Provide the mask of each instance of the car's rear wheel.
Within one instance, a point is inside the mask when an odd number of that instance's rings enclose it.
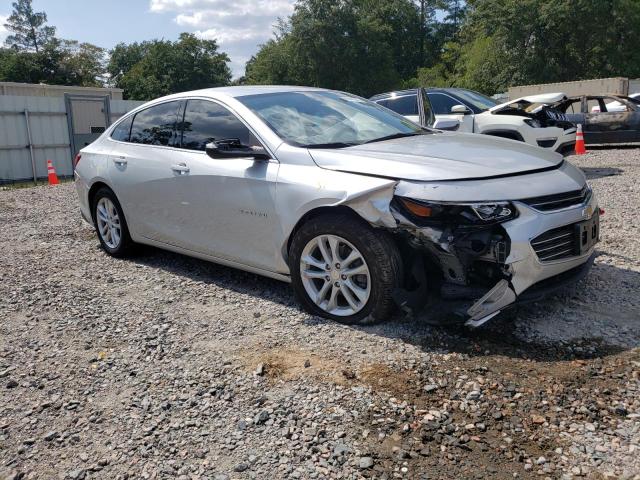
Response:
[[[102,247],[106,252],[115,257],[121,257],[125,256],[131,252],[133,245],[122,209],[114,193],[109,188],[102,188],[96,192],[93,201],[93,218],[96,231]]]
[[[402,263],[397,247],[386,232],[376,230],[354,216],[339,214],[320,216],[304,224],[296,233],[290,249],[290,265],[293,287],[297,297],[304,307],[311,313],[333,319],[342,323],[373,323],[388,318],[394,307],[392,292],[400,286],[402,275]]]

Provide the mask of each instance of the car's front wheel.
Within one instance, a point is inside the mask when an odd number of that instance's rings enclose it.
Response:
[[[97,234],[102,247],[106,252],[115,257],[121,257],[125,256],[131,252],[133,246],[133,242],[130,237],[123,211],[114,193],[109,188],[102,188],[96,192],[93,201],[93,218]]]
[[[311,313],[333,319],[342,323],[373,323],[388,318],[394,307],[392,292],[399,287],[402,277],[402,265],[400,255],[394,242],[386,232],[375,230],[363,221],[353,216],[339,214],[320,216],[304,224],[294,236],[290,251],[290,266],[294,292],[301,303]]]

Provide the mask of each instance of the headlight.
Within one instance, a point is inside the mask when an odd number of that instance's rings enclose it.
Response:
[[[400,197],[395,197],[398,207],[419,223],[429,224],[434,223],[448,223],[462,225],[485,225],[507,221],[517,216],[517,209],[509,202],[475,203],[437,203]]]
[[[524,122],[530,126],[534,128],[541,128],[542,126],[541,122],[539,120],[535,119],[524,119]]]

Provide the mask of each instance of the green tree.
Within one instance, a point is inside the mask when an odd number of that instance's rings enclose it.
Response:
[[[38,52],[21,51],[12,48],[6,49],[0,49],[0,81],[9,81],[31,83],[42,83],[62,85],[93,86],[101,86],[104,69],[104,49],[91,44],[53,38],[43,45]]]
[[[276,32],[276,38],[262,45],[260,51],[247,63],[246,78],[247,83],[277,83],[309,85],[344,90],[366,96],[396,87],[405,76],[413,75],[419,63],[419,41],[420,19],[416,6],[409,0],[345,0],[337,2],[330,0],[299,0],[291,17],[279,26]]]
[[[145,100],[176,92],[228,85],[231,79],[231,73],[228,65],[229,59],[226,53],[219,52],[216,40],[199,39],[192,34],[182,33],[177,42],[156,40],[128,45],[119,44],[112,51],[107,70],[114,85],[125,90],[125,96],[130,99]]]
[[[469,0],[467,19],[458,36],[460,55],[450,80],[454,84],[482,90],[486,93],[502,92],[511,85],[554,82],[614,76],[635,77],[640,76],[640,3],[636,0]]]
[[[45,12],[34,12],[32,5],[32,0],[19,0],[12,3],[13,10],[3,27],[13,33],[5,39],[5,44],[18,50],[34,51],[38,53],[46,43],[55,37],[55,27],[46,25],[47,21],[47,16]]]

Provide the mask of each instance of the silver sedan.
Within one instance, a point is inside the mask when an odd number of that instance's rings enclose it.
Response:
[[[96,141],[81,151],[74,171],[82,216],[95,227],[103,250],[116,257],[130,254],[136,244],[148,244],[290,282],[300,303],[312,313],[348,323],[364,323],[386,319],[395,308],[419,311],[432,296],[444,297],[469,325],[477,326],[520,301],[536,299],[556,287],[576,280],[588,270],[599,235],[598,204],[582,173],[556,153],[514,141],[426,129],[373,102],[346,93],[313,88],[257,86],[209,89],[172,95],[149,102],[121,118]]]

